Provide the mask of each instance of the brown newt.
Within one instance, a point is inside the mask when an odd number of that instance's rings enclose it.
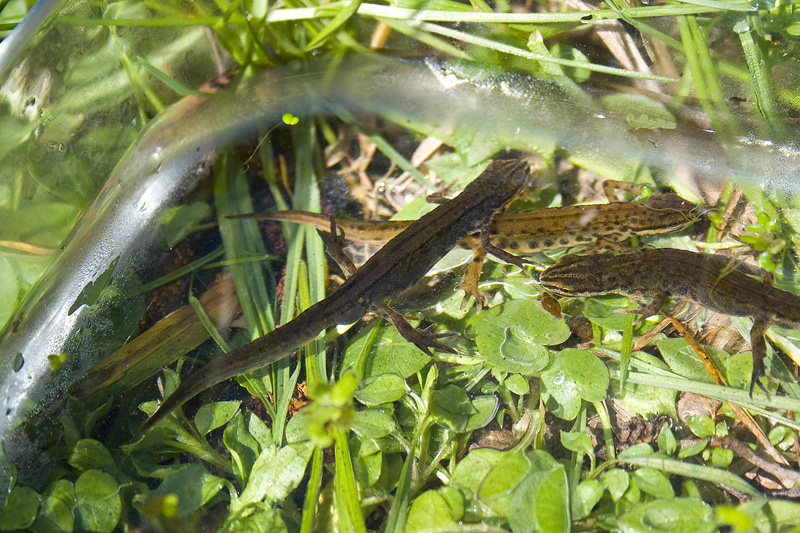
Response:
[[[329,296],[305,310],[288,323],[253,341],[213,360],[185,380],[144,425],[139,433],[144,433],[167,414],[203,390],[224,380],[280,360],[308,343],[327,327],[356,322],[369,312],[390,320],[405,338],[430,355],[430,348],[453,352],[450,348],[435,340],[441,336],[414,329],[400,314],[385,303],[414,285],[437,261],[466,236],[477,231],[484,233],[494,214],[515,198],[528,183],[531,167],[526,161],[494,161],[454,199],[442,204],[413,223],[385,245]],[[516,262],[513,256],[489,246],[491,252],[499,255],[502,259]]]
[[[652,195],[645,203],[613,201],[613,191],[624,189],[634,193],[641,193],[641,188],[628,183],[605,181],[604,188],[611,203],[560,207],[498,214],[488,226],[490,243],[512,254],[527,254],[550,249],[594,243],[599,239],[607,241],[621,241],[633,235],[647,235],[669,233],[686,227],[699,217],[700,207],[673,193]],[[367,243],[386,242],[409,226],[412,221],[351,221],[335,218],[335,225],[343,230],[347,239]],[[473,249],[473,256],[459,288],[466,291],[464,305],[472,295],[480,305],[483,296],[477,286],[486,254],[477,235],[472,234],[461,241],[461,246]],[[304,223],[326,232],[330,227],[330,218],[322,214],[299,211],[276,211],[241,215],[236,218],[253,218]]]
[[[682,249],[647,249],[627,254],[600,254],[590,255],[570,254],[562,257],[540,274],[541,287],[559,296],[594,296],[612,293],[627,296],[633,299],[652,298],[649,304],[640,304],[639,312],[643,318],[657,313],[668,297],[689,300],[705,307],[728,315],[753,317],[751,336],[753,367],[750,390],[752,396],[753,387],[764,374],[763,362],[766,352],[764,335],[770,324],[795,329],[800,328],[800,297],[750,276],[741,269],[733,268],[729,259]]]

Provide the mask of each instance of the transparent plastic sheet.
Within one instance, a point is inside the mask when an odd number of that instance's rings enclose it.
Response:
[[[88,28],[56,22],[52,14],[146,18],[149,10],[142,4],[119,4],[104,10],[88,2],[71,2],[59,11],[59,2],[42,2],[3,43],[0,52],[0,234],[1,322],[7,322],[0,351],[4,376],[0,388],[4,415],[0,430],[3,436],[35,412],[45,426],[57,423],[59,412],[49,413],[47,408],[57,393],[128,338],[142,314],[142,297],[108,298],[139,284],[134,267],[146,267],[148,258],[131,260],[132,245],[145,254],[159,252],[158,216],[165,208],[184,199],[201,168],[184,166],[185,180],[174,188],[167,182],[130,182],[124,199],[130,203],[117,202],[118,191],[109,176],[150,117],[179,96],[139,69],[132,80],[130,65],[144,60],[188,86],[197,87],[216,73],[218,68],[204,28]],[[120,268],[100,302],[92,302],[99,312],[73,308],[78,294],[92,281],[103,275],[116,257]],[[34,454],[18,453],[20,464],[35,470]],[[73,356],[56,372],[50,366],[62,352]]]
[[[664,181],[675,180],[677,167],[701,183],[717,185],[729,178],[783,196],[797,196],[798,151],[794,146],[767,141],[748,133],[721,143],[717,136],[701,127],[685,124],[676,128],[631,131],[623,116],[599,112],[598,100],[577,101],[567,87],[518,74],[494,73],[439,60],[407,61],[369,56],[352,56],[337,64],[296,65],[264,71],[211,97],[186,97],[152,121],[127,152],[104,151],[75,177],[97,184],[107,183],[79,221],[0,339],[0,434],[8,458],[37,452],[37,444],[14,432],[23,420],[45,413],[62,398],[67,387],[129,336],[124,329],[111,336],[96,325],[117,323],[135,324],[141,302],[112,296],[130,294],[130,288],[147,281],[151,254],[159,251],[159,219],[168,207],[184,202],[212,162],[217,148],[276,125],[287,112],[299,117],[344,110],[377,113],[404,125],[443,136],[450,145],[471,147],[468,157],[476,162],[504,147],[526,150],[559,151],[576,160],[593,160],[601,166],[646,164]],[[36,138],[42,120],[34,116],[17,128],[47,145],[50,125]],[[104,305],[85,305],[84,299],[93,283],[107,290]],[[67,360],[57,372],[51,370],[49,355],[67,353]],[[122,138],[136,132],[136,113],[130,113]],[[96,187],[86,186],[81,198],[91,198]],[[55,177],[66,173],[57,163],[50,170]],[[110,108],[125,108],[113,99],[106,102]],[[22,80],[35,75],[35,68],[22,73]],[[4,168],[13,153],[2,153]],[[22,161],[31,155],[29,151],[16,155]],[[198,33],[197,46],[208,46]]]

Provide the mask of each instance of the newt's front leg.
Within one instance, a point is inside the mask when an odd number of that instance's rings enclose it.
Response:
[[[371,307],[372,312],[390,322],[397,328],[399,333],[408,341],[414,344],[423,352],[432,358],[431,348],[441,351],[454,354],[457,352],[454,349],[439,342],[435,339],[458,335],[454,332],[435,334],[430,334],[428,329],[421,330],[414,327],[407,321],[403,315],[385,303],[374,303]]]

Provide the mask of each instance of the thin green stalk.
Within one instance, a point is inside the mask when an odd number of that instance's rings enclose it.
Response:
[[[221,233],[227,259],[231,260],[267,254],[261,239],[257,221],[250,219],[231,219],[227,216],[252,212],[253,208],[247,182],[238,159],[229,152],[219,157],[215,169],[214,192]],[[251,338],[258,338],[274,328],[274,320],[271,310],[269,292],[266,286],[261,264],[249,262],[231,264],[230,269],[232,278],[240,300],[243,313],[251,331]]]
[[[666,473],[702,480],[732,488],[752,496],[758,497],[763,496],[749,484],[745,479],[734,473],[719,468],[704,466],[657,456],[645,456],[641,457],[632,457],[620,458],[619,462],[641,467],[647,466]]]
[[[752,29],[753,17],[747,17],[734,26],[734,30],[738,33],[751,78],[757,105],[772,131],[776,133],[782,133],[784,129],[783,125],[777,114],[775,100],[775,90],[769,66],[764,57],[761,49],[756,42]]]
[[[602,424],[604,438],[607,458],[609,460],[615,459],[616,455],[614,440],[614,435],[608,411],[604,402],[594,402],[593,404]]]
[[[311,533],[314,529],[317,506],[321,490],[323,466],[323,450],[317,446],[313,452],[309,473],[309,477],[303,506],[300,533]]]
[[[404,532],[408,515],[408,509],[411,497],[411,483],[413,476],[413,466],[415,461],[416,445],[417,439],[413,438],[402,468],[389,515],[386,522],[385,533],[400,533]]]
[[[214,325],[212,320],[206,312],[201,303],[191,292],[188,297],[188,302],[197,315],[199,320],[216,344],[226,353],[231,350],[230,348]]]
[[[731,4],[723,8],[718,6],[675,5],[646,6],[629,8],[619,12],[612,9],[605,9],[550,13],[495,13],[441,10],[419,10],[367,3],[362,3],[357,11],[359,15],[411,21],[466,23],[552,24],[568,22],[589,24],[595,21],[620,19],[622,15],[633,19],[640,18],[668,17],[711,13],[721,11],[753,12],[754,7],[744,4]],[[152,27],[189,26],[213,26],[221,22],[219,17],[170,18],[142,19],[110,18],[105,19],[65,15],[60,21],[77,26],[129,26]],[[351,2],[333,2],[322,6],[296,7],[270,10],[266,18],[267,23],[298,21],[332,17]],[[240,13],[235,13],[226,22],[238,25],[244,23],[245,17]],[[313,27],[315,36],[319,30]]]
[[[697,44],[694,40],[693,36],[687,16],[680,16],[676,19],[684,49],[689,75],[692,77],[695,94],[700,104],[709,115],[713,117],[713,106],[711,105],[708,93],[702,73],[697,53]]]
[[[421,43],[431,47],[434,50],[438,50],[453,57],[466,60],[472,60],[471,56],[465,52],[454,46],[447,41],[436,37],[427,32],[423,31],[414,24],[410,24],[404,21],[390,18],[376,17],[376,19],[389,26],[396,31],[417,40]]]
[[[347,433],[335,424],[331,424],[330,430],[334,440],[335,468],[335,477],[334,481],[337,513],[339,526],[342,533],[366,533],[366,528],[360,506],[360,498],[358,492],[347,439]]]
[[[571,492],[577,489],[580,480],[583,463],[583,452],[577,451],[573,451],[570,457],[569,467],[567,468],[568,482]],[[570,432],[575,433],[585,432],[586,428],[587,414],[587,405],[586,401],[581,401],[581,406]]]
[[[623,332],[620,363],[620,395],[624,397],[625,391],[625,387],[629,370],[633,340],[633,334],[634,314],[628,313],[626,316]]]
[[[662,82],[676,82],[677,80],[661,76],[640,73],[603,65],[553,57],[548,55],[536,54],[522,49],[468,33],[425,22],[420,22],[418,27],[432,33],[443,35],[472,45],[484,47],[488,49],[525,58],[531,60],[558,64],[564,66],[588,70],[596,72],[637,79],[644,79]]]
[[[296,181],[298,185],[303,181],[302,190],[299,186],[295,186],[295,206],[300,202],[300,206],[295,208],[317,212],[321,212],[321,204],[320,193],[317,181],[318,171],[316,163],[319,159],[317,152],[316,137],[316,128],[309,123],[306,127],[292,130],[295,147],[296,175]],[[324,246],[316,231],[309,227],[305,227],[306,236],[305,243],[305,255],[307,260],[310,303],[315,303],[325,298],[327,262]],[[317,360],[318,375],[322,377],[327,375],[325,355],[325,341],[324,332],[313,342]]]
[[[183,276],[197,271],[207,266],[224,254],[224,247],[218,247],[217,249],[196,260],[165,275],[149,283],[145,284],[138,288],[137,294],[147,292],[176,280]]]
[[[309,386],[316,382],[325,382],[325,376],[320,374],[320,370],[317,357],[318,353],[316,350],[316,343],[310,343],[304,348],[305,356],[306,376]],[[313,304],[307,274],[306,263],[300,263],[301,269],[299,280],[298,296],[299,306],[299,311],[302,312]],[[325,333],[321,332],[320,337],[324,340]]]

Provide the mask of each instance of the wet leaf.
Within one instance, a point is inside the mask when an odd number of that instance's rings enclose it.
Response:
[[[101,532],[109,532],[114,529],[119,519],[122,507],[117,485],[113,477],[98,470],[88,470],[79,477],[75,484],[75,493],[77,504],[78,525],[80,529]]]
[[[186,516],[204,505],[221,490],[224,484],[222,479],[209,473],[201,464],[186,464],[169,474],[152,494],[153,497],[164,497],[171,494],[177,495],[177,503],[176,508],[178,516]]]
[[[403,378],[395,374],[381,374],[363,380],[359,387],[354,393],[355,398],[363,404],[369,406],[373,406],[396,401],[401,399],[405,394],[408,388]]]
[[[217,402],[206,404],[200,407],[197,412],[194,419],[195,425],[198,431],[202,435],[206,435],[211,431],[222,426],[232,419],[242,402],[236,401],[226,401],[224,402]]]
[[[9,531],[14,530],[25,529],[31,526],[34,522],[36,518],[40,503],[40,495],[30,488],[17,486],[9,493],[7,505],[5,509],[0,516],[0,529]]]

